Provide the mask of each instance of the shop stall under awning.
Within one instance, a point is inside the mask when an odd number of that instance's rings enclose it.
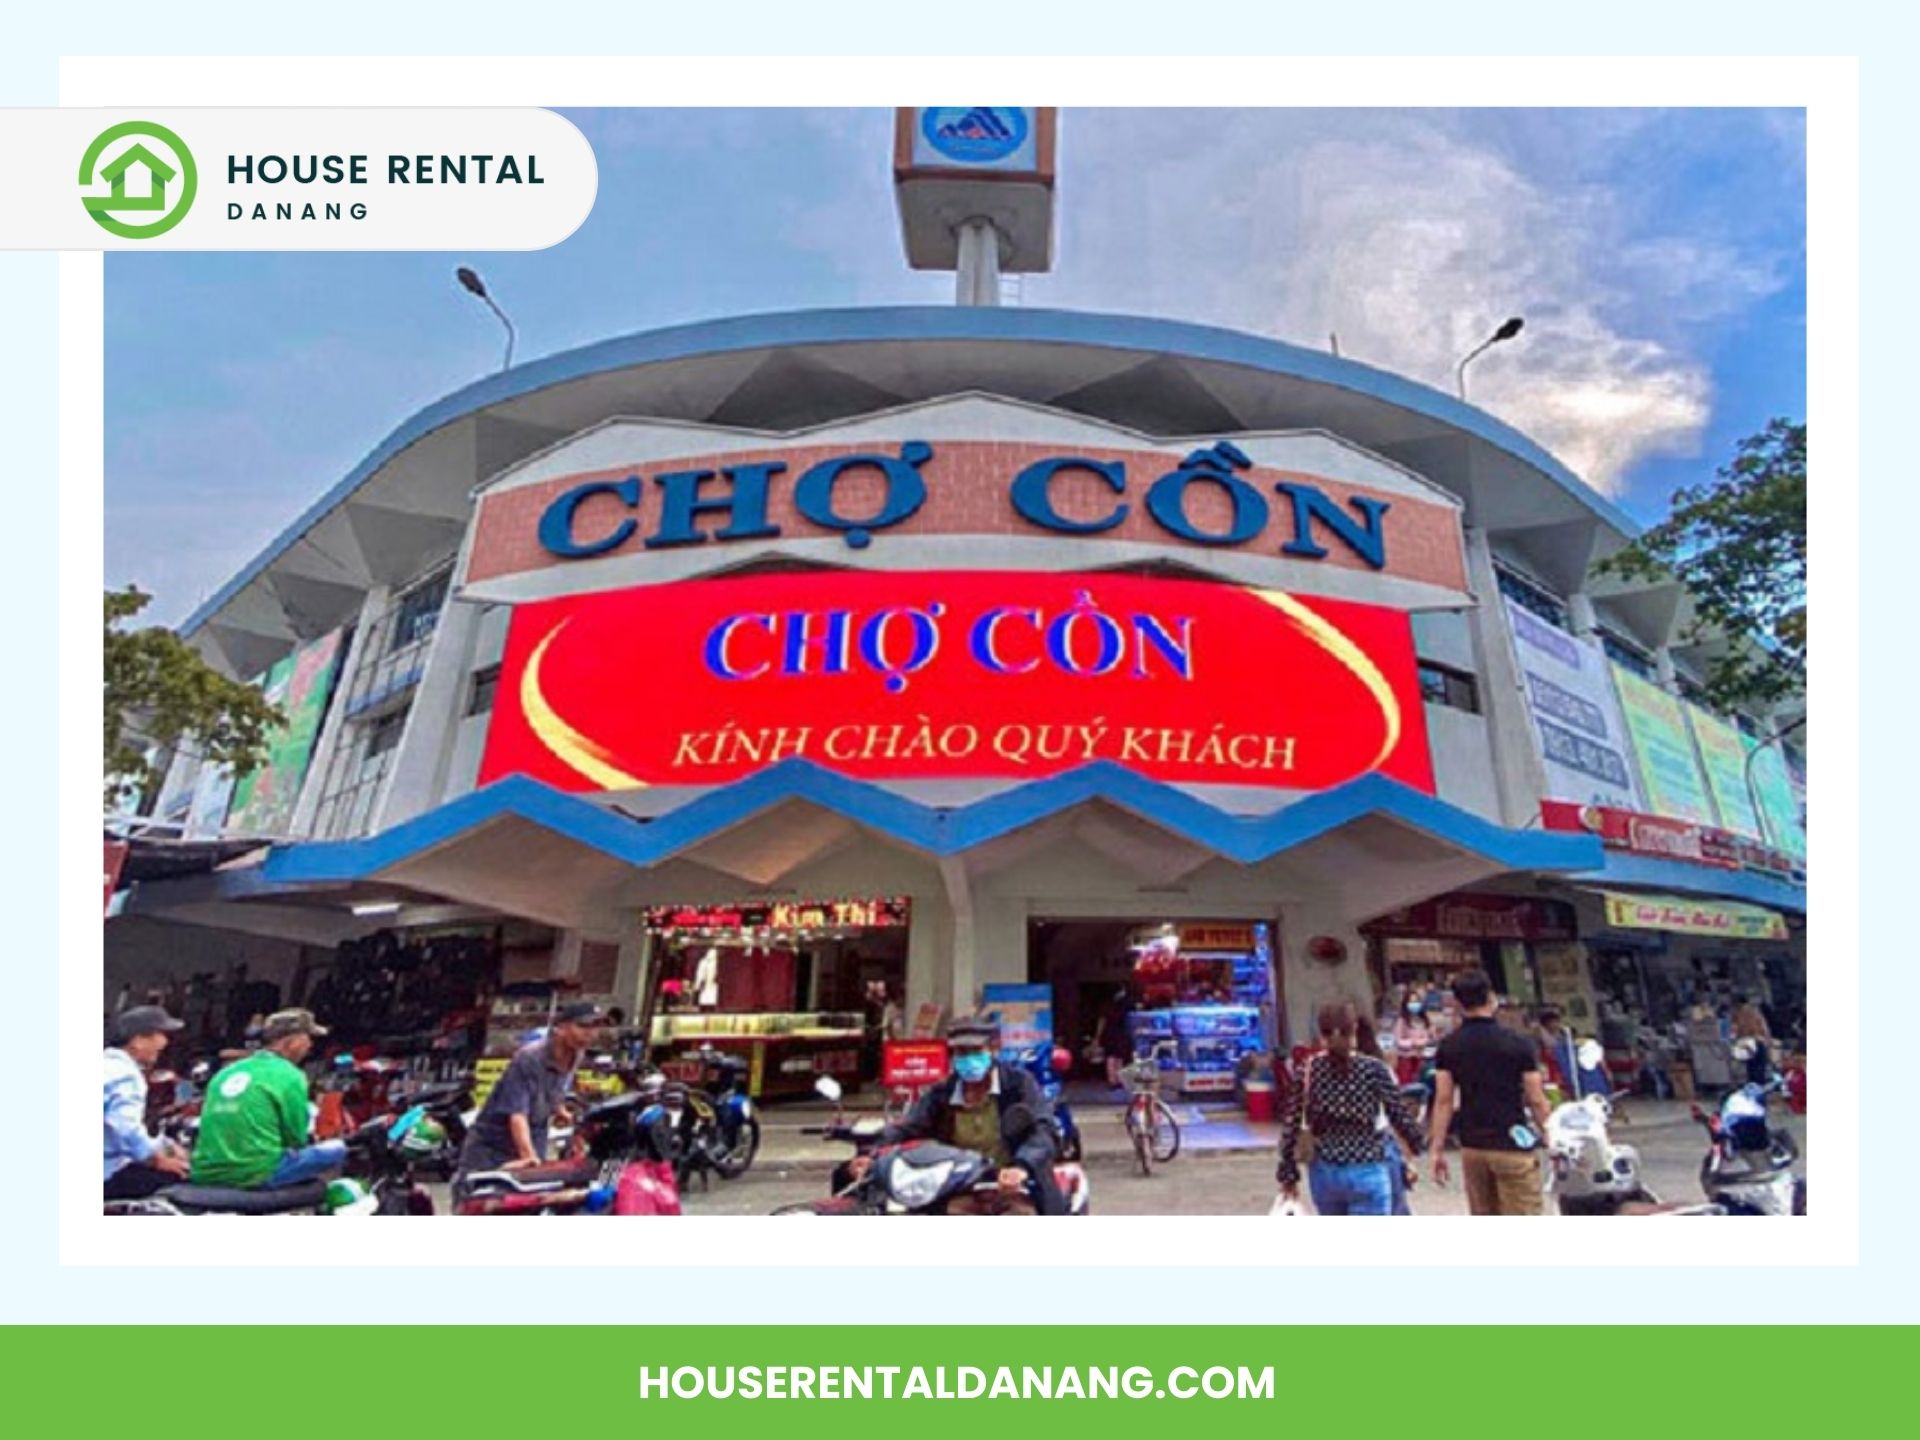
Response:
[[[1583,888],[1682,895],[1686,898],[1738,902],[1803,916],[1807,908],[1805,883],[1785,876],[1626,853],[1608,849],[1599,867],[1565,878]]]
[[[1791,932],[1786,917],[1778,911],[1745,902],[1646,892],[1630,892],[1595,888],[1590,891],[1603,901],[1608,927],[1620,930],[1647,930],[1731,940],[1789,940]]]
[[[368,839],[277,846],[245,880],[233,878],[235,904],[383,887],[559,925],[609,930],[646,905],[750,894],[856,893],[939,893],[958,917],[985,881],[1074,857],[1130,894],[1199,886],[1220,867],[1254,878],[1275,901],[1306,900],[1367,916],[1508,872],[1591,872],[1602,860],[1594,837],[1510,830],[1384,777],[1372,774],[1257,815],[1238,813],[1110,763],[1096,763],[959,804],[932,804],[798,760],[789,760],[648,818],[626,812],[620,795],[574,796],[525,777],[509,777]]]

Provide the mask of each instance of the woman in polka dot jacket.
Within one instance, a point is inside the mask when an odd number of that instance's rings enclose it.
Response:
[[[1304,1123],[1313,1136],[1313,1155],[1307,1178],[1315,1212],[1324,1215],[1386,1215],[1393,1214],[1391,1160],[1378,1119],[1383,1113],[1412,1156],[1425,1149],[1417,1118],[1384,1061],[1356,1051],[1357,1012],[1349,1002],[1322,1006],[1317,1023],[1325,1049],[1311,1056],[1303,1067],[1303,1078],[1290,1089],[1285,1112],[1277,1178],[1283,1196],[1297,1200],[1300,1180],[1298,1153],[1300,1132]]]

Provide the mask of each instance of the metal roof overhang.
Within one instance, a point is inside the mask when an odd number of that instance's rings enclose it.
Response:
[[[510,777],[366,840],[287,845],[274,850],[246,883],[254,905],[270,893],[287,897],[383,887],[556,924],[605,929],[640,905],[773,892],[800,883],[836,854],[850,861],[847,873],[890,894],[913,872],[937,886],[957,867],[976,878],[1010,870],[1043,850],[1083,849],[1126,892],[1179,888],[1214,866],[1254,872],[1276,900],[1311,899],[1361,918],[1510,871],[1590,871],[1602,858],[1594,837],[1508,830],[1381,776],[1366,776],[1260,816],[1234,813],[1110,763],[1097,763],[955,806],[934,806],[792,759],[645,821],[613,807],[618,798],[573,796],[524,777]]]
[[[1754,872],[1606,851],[1601,866],[1564,877],[1585,887],[1643,889],[1652,892],[1678,892],[1686,895],[1751,903],[1804,916],[1807,908],[1806,887],[1786,879]]]
[[[368,586],[410,580],[429,558],[456,547],[478,482],[563,437],[612,416],[643,416],[785,430],[966,390],[1002,394],[1167,435],[1320,427],[1415,470],[1464,499],[1469,524],[1557,536],[1567,526],[1593,525],[1613,540],[1582,541],[1589,552],[1637,532],[1632,521],[1526,436],[1472,406],[1402,377],[1321,352],[1219,328],[1130,316],[988,307],[895,307],[746,316],[629,335],[537,360],[471,384],[411,416],[191,616],[181,629],[236,674],[254,674],[293,645],[352,619]]]

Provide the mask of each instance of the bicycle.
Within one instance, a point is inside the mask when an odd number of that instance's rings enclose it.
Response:
[[[1137,1058],[1121,1070],[1130,1094],[1123,1120],[1144,1175],[1151,1176],[1153,1163],[1166,1164],[1178,1155],[1180,1144],[1180,1127],[1173,1111],[1161,1097],[1159,1058],[1163,1052],[1177,1054],[1177,1046],[1170,1042],[1155,1044],[1145,1057]]]

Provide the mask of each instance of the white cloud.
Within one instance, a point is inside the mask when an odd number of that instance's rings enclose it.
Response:
[[[1616,493],[1634,463],[1657,454],[1697,454],[1713,401],[1707,366],[1685,350],[1687,325],[1722,318],[1780,288],[1786,267],[1714,240],[1625,234],[1615,194],[1589,181],[1539,182],[1451,117],[1411,112],[1159,112],[1071,115],[1063,127],[1059,272],[1027,282],[1026,303],[1144,311],[1247,329],[1321,348],[1337,333],[1343,354],[1452,391],[1456,362],[1510,314],[1527,318],[1521,338],[1487,352],[1469,372],[1472,400],[1537,439],[1598,489]]]

